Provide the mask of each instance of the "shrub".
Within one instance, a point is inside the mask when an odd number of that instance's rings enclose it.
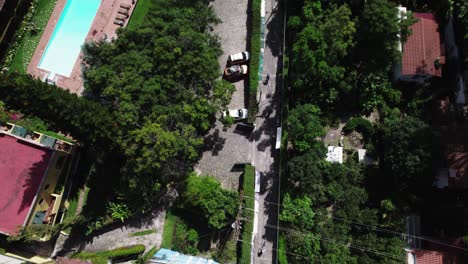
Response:
[[[199,241],[199,236],[197,231],[193,228],[189,228],[186,224],[179,220],[176,225],[175,231],[175,235],[173,241],[173,248],[177,251],[191,255],[196,255],[198,252],[197,246]]]
[[[250,165],[246,165],[243,180],[243,184],[242,188],[243,190],[243,194],[249,198],[244,199],[244,205],[243,216],[248,220],[244,222],[241,237],[242,241],[240,259],[239,264],[249,264],[251,257],[251,242],[253,230],[253,222],[254,216],[253,212],[254,208],[254,199],[252,199],[255,195],[254,191],[255,183],[255,167]]]
[[[123,259],[128,257],[142,254],[145,250],[145,246],[140,244],[126,247],[117,248],[113,250],[106,251],[92,252],[88,252],[76,253],[71,257],[83,260],[90,260],[94,264],[107,264],[108,260]]]
[[[367,140],[374,135],[374,128],[372,124],[367,120],[361,117],[352,117],[346,124],[343,128],[344,133],[349,133],[353,131],[356,131],[363,134],[364,138]]]
[[[249,96],[248,105],[248,119],[249,123],[254,123],[256,115],[258,110],[257,105],[256,98],[259,80],[258,76],[260,59],[261,39],[261,0],[252,0],[251,3],[252,18],[250,26],[250,30],[251,34],[250,39],[250,63],[248,91]]]

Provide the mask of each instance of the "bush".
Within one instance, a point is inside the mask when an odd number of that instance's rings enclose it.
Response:
[[[94,264],[106,264],[109,259],[111,260],[127,258],[128,257],[142,254],[145,250],[145,246],[140,244],[132,246],[117,248],[113,250],[106,251],[92,252],[88,252],[76,253],[71,257],[83,260],[90,260]]]
[[[199,236],[197,231],[193,228],[189,228],[186,224],[181,221],[176,222],[175,235],[173,241],[173,249],[180,252],[191,255],[195,255],[199,253],[197,247],[199,240]]]
[[[244,221],[241,237],[242,241],[240,259],[239,264],[249,264],[251,257],[251,242],[253,230],[253,226],[254,212],[253,214],[254,206],[254,199],[252,199],[255,195],[254,189],[255,185],[255,167],[250,165],[246,165],[244,174],[242,190],[244,195],[251,198],[244,199],[244,204],[243,217],[247,219],[247,221]]]
[[[261,39],[261,0],[252,0],[251,3],[252,18],[250,26],[250,30],[251,34],[250,39],[250,51],[249,49],[250,57],[250,69],[248,89],[249,98],[248,103],[248,119],[249,123],[254,123],[256,115],[258,110],[257,105],[256,98],[259,80],[258,75],[260,59]]]
[[[287,251],[286,245],[286,241],[283,234],[280,234],[279,238],[278,255],[278,260],[279,264],[288,264],[286,251]]]
[[[351,131],[356,131],[363,134],[363,135],[366,141],[367,140],[374,135],[374,128],[372,124],[367,120],[361,117],[352,117],[346,124],[343,128],[343,130],[346,134],[353,132]]]

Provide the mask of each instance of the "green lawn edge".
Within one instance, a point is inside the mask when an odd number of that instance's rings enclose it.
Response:
[[[246,165],[244,174],[243,179],[243,184],[242,188],[244,197],[250,197],[243,200],[243,216],[248,220],[244,222],[241,237],[242,242],[239,262],[241,264],[250,264],[251,260],[251,249],[252,251],[251,243],[253,230],[254,210],[254,199],[251,198],[255,196],[255,167],[251,165]]]
[[[56,4],[56,0],[39,0],[34,14],[29,23],[36,27],[37,33],[33,35],[29,32],[25,33],[19,45],[13,58],[10,66],[10,70],[17,71],[21,73],[26,73],[29,64],[39,42],[41,38],[45,28],[54,9]],[[17,30],[26,30],[28,29],[21,28]]]
[[[171,211],[167,211],[164,226],[163,233],[162,237],[161,248],[165,248],[170,249],[172,246],[172,241],[174,234],[176,224],[178,220],[178,217],[174,215]]]

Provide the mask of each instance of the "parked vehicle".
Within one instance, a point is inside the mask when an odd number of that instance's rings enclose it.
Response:
[[[230,116],[234,118],[234,120],[238,121],[239,120],[247,119],[248,115],[248,113],[247,109],[231,109],[233,110],[224,111],[223,114],[223,118]]]
[[[247,62],[250,59],[249,54],[247,51],[243,51],[245,52],[242,52],[234,54],[228,56],[228,63],[232,65],[233,64],[239,64]]]
[[[248,66],[244,64],[245,65],[233,65],[229,67],[225,68],[224,73],[225,76],[228,77],[233,77],[242,76],[246,74],[247,74],[248,68]]]

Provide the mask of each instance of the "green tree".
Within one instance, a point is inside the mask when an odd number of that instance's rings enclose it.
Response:
[[[304,152],[308,150],[317,144],[317,138],[323,136],[324,130],[319,116],[320,114],[320,110],[317,106],[310,104],[306,104],[302,105],[298,105],[291,110],[288,119],[288,131],[289,131],[291,140],[296,150],[300,152]]]
[[[365,114],[369,114],[375,109],[379,109],[385,105],[396,106],[400,102],[401,92],[392,88],[391,84],[388,80],[388,77],[384,76],[381,74],[370,73],[370,74],[364,76],[360,82],[359,86],[358,95],[358,103],[362,113]]]
[[[226,226],[236,215],[238,207],[238,196],[235,192],[223,189],[219,183],[214,178],[206,176],[198,176],[191,174],[187,181],[186,188],[181,197],[181,206],[186,209],[191,211],[196,214],[202,216],[207,221],[210,228],[216,229],[220,229]]]
[[[398,10],[395,4],[387,0],[370,0],[365,2],[362,14],[359,20],[358,32],[359,54],[361,61],[365,62],[366,70],[370,72],[378,72],[387,73],[392,65],[399,61],[401,55],[398,49],[398,45],[400,41],[399,36],[401,36],[403,42],[410,33],[409,26],[415,22],[410,13],[400,19],[398,16]]]
[[[351,11],[346,4],[338,7],[324,10],[320,1],[315,0],[304,1],[303,11],[300,18],[294,16],[289,19],[288,25],[292,31],[294,37],[292,51],[291,76],[292,85],[296,92],[302,94],[306,94],[309,99],[323,107],[333,106],[341,92],[345,92],[349,90],[347,82],[343,81],[346,70],[340,63],[354,44],[355,25],[351,18]]]
[[[434,136],[429,126],[421,120],[415,117],[407,116],[389,123],[385,131],[384,152],[384,169],[396,182],[398,190],[406,190],[410,185],[417,184],[417,186],[427,186],[432,184],[431,178],[428,174],[431,167],[433,140]]]
[[[313,212],[311,199],[306,196],[296,198],[292,198],[287,192],[283,199],[282,206],[282,210],[280,216],[280,220],[287,223],[290,225],[300,228],[302,230],[310,230],[314,225],[314,219],[315,213]]]

